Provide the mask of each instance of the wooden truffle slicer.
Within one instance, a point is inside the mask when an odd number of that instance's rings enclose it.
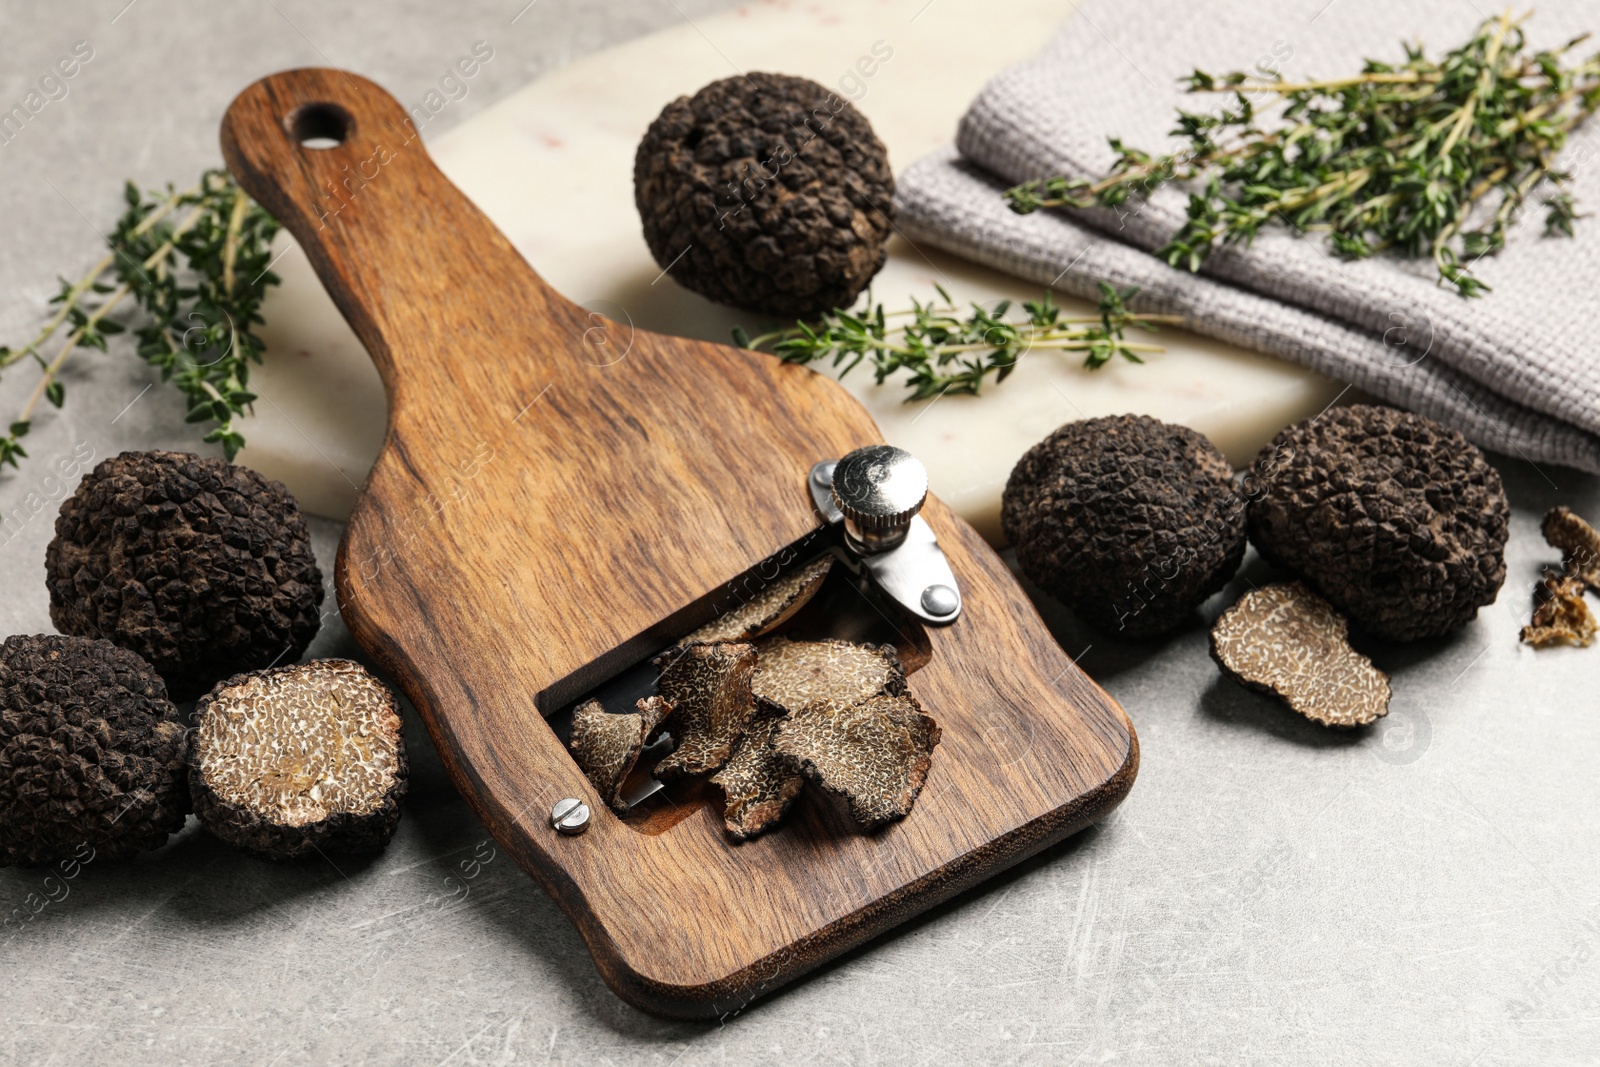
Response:
[[[239,184],[292,232],[379,369],[390,402],[388,436],[342,541],[336,572],[342,614],[356,640],[396,678],[423,718],[454,782],[502,847],[548,891],[579,929],[604,980],[626,1001],[662,1016],[703,1017],[729,1012],[1095,821],[1120,803],[1136,775],[1138,744],[1124,712],[1065,656],[1000,558],[963,522],[931,495],[920,511],[961,588],[961,617],[941,627],[902,613],[895,628],[924,652],[910,689],[944,730],[924,792],[909,817],[871,835],[856,832],[823,805],[803,797],[780,829],[740,845],[724,837],[715,789],[679,819],[637,823],[608,811],[545,718],[710,619],[730,597],[822,545],[835,527],[813,504],[807,480],[813,465],[882,441],[865,410],[831,378],[756,352],[637,331],[597,316],[557,294],[430,160],[400,104],[371,81],[338,70],[304,69],[269,76],[240,93],[222,122],[222,152]],[[564,837],[551,827],[553,805],[577,797],[594,812],[586,833]]]

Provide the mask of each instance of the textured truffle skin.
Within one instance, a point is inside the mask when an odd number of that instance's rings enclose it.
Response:
[[[885,149],[866,120],[851,104],[814,81],[785,75],[755,72],[710,83],[694,95],[670,102],[651,125],[637,150],[634,169],[635,197],[650,253],[680,284],[715,301],[782,318],[808,318],[836,308],[849,308],[885,262],[885,242],[892,228],[894,184]]]
[[[1244,502],[1225,458],[1202,434],[1146,416],[1106,416],[1066,424],[1029,450],[1012,470],[1002,497],[1002,527],[1025,574],[1040,588],[1070,606],[1084,622],[1112,634],[1132,638],[1155,637],[1181,626],[1205,599],[1222,588],[1238,568],[1246,546]]]
[[[206,829],[226,842],[274,860],[296,859],[319,851],[328,854],[360,854],[382,850],[392,838],[401,816],[401,803],[408,789],[409,769],[398,703],[391,690],[352,660],[327,659],[241,674],[221,681],[197,703],[189,746],[189,786],[195,812]],[[378,709],[361,748],[383,748],[386,755],[377,771],[368,775],[382,783],[382,792],[344,810],[316,810],[316,819],[287,819],[240,800],[224,787],[218,755],[209,748],[214,732],[207,720],[222,713],[244,692],[270,694],[292,685],[300,698],[316,698],[317,690],[302,684],[313,679],[345,687],[338,711],[343,715],[356,708],[358,700]],[[306,734],[304,709],[284,705],[269,707],[255,705],[264,759],[250,770],[257,781],[284,780],[328,767],[308,765],[297,742]]]
[[[299,658],[320,626],[323,582],[298,505],[282,484],[226,462],[181,452],[126,452],[99,464],[63,504],[45,560],[52,621],[64,633],[107,639],[144,657],[162,677],[175,701],[195,699],[221,677]]]
[[[1247,479],[1249,537],[1265,558],[1294,572],[1370,634],[1390,640],[1408,641],[1451,633],[1473,620],[1479,607],[1493,602],[1506,576],[1504,557],[1510,511],[1499,475],[1462,435],[1421,416],[1379,406],[1354,405],[1333,409],[1283,430],[1265,447]]]
[[[160,678],[139,656],[105,641],[72,636],[11,636],[0,647],[0,865],[43,865],[70,858],[85,860],[84,844],[96,858],[120,858],[160,846],[183,826],[190,805],[185,777],[185,730]]]

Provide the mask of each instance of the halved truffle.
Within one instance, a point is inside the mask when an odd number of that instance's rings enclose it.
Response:
[[[659,695],[674,709],[667,722],[676,748],[656,764],[654,775],[664,783],[717,770],[727,761],[756,708],[750,684],[758,661],[755,649],[745,642],[693,645],[667,653],[655,662],[662,672],[657,684]]]
[[[290,859],[313,853],[356,853],[377,851],[389,843],[400,817],[400,802],[407,789],[408,767],[397,700],[389,688],[352,660],[327,659],[238,675],[219,683],[197,705],[190,754],[190,783],[196,813],[206,828],[225,841],[273,859]]]
[[[1563,560],[1568,575],[1577,577],[1595,591],[1600,593],[1600,532],[1568,508],[1561,506],[1550,510],[1543,519],[1541,529],[1547,542],[1565,553]]]
[[[1205,599],[1222,588],[1241,564],[1246,544],[1244,503],[1226,458],[1200,433],[1146,416],[1107,416],[1066,424],[1029,450],[1011,471],[1002,498],[1002,527],[1026,576],[1047,593],[1067,604],[1086,624],[1130,639],[1159,636],[1182,625]]]
[[[691,97],[679,97],[664,108],[638,145],[634,167],[635,198],[648,247],[658,264],[682,285],[713,300],[785,319],[807,318],[838,308],[849,308],[883,264],[892,227],[894,183],[886,152],[867,120],[846,100],[815,81],[788,75],[752,72],[709,83]]]
[[[852,820],[867,831],[908,815],[927,778],[933,749],[941,738],[941,730],[909,694],[874,697],[848,706],[825,701],[813,703],[780,721],[774,743],[776,752],[825,793],[846,803]]]
[[[175,701],[195,699],[221,677],[300,657],[319,627],[323,585],[304,520],[286,487],[245,468],[181,452],[126,452],[99,464],[62,505],[45,559],[52,622],[64,633],[107,639],[142,656],[162,676]]]
[[[794,616],[818,591],[829,573],[834,557],[826,555],[812,563],[774,581],[749,600],[690,634],[679,644],[708,643],[745,640],[764,635],[774,630]]]
[[[1538,648],[1561,644],[1585,647],[1593,643],[1597,630],[1597,623],[1584,601],[1585,581],[1576,574],[1547,571],[1535,588],[1533,613],[1530,624],[1521,631],[1521,640]]]
[[[140,656],[101,640],[59,635],[15,636],[0,644],[0,865],[40,866],[59,861],[125,857],[160,846],[183,826],[190,805],[185,776],[185,729],[161,679]]]
[[[710,780],[722,789],[725,795],[724,816],[726,832],[736,841],[747,840],[775,826],[801,792],[804,779],[792,765],[777,754],[773,743],[782,718],[767,714],[753,722],[746,730],[730,759]]]
[[[757,643],[759,658],[752,685],[756,698],[780,711],[792,712],[821,700],[843,705],[856,703],[880,694],[897,694],[905,692],[905,674],[892,646],[850,642],[841,640],[795,641],[779,634]]]
[[[595,699],[575,708],[569,747],[578,765],[607,804],[620,814],[628,809],[622,795],[622,786],[636,764],[651,733],[672,712],[672,706],[658,695],[637,701],[637,712],[616,714],[608,712]]]
[[[1356,405],[1335,408],[1283,430],[1267,445],[1245,483],[1250,537],[1265,558],[1293,571],[1363,628],[1380,638],[1407,641],[1450,633],[1470,622],[1482,606],[1493,602],[1507,574],[1504,559],[1510,512],[1500,477],[1478,448],[1456,432],[1423,417],[1387,407]]]
[[[1249,591],[1218,618],[1211,632],[1211,653],[1223,672],[1246,687],[1276,694],[1298,713],[1325,726],[1350,727],[1366,725],[1387,714],[1390,692],[1388,676],[1349,645],[1347,622],[1329,603],[1298,582],[1268,585]]]

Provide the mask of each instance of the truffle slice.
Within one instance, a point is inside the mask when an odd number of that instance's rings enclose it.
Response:
[[[1387,407],[1356,405],[1335,408],[1283,430],[1263,450],[1245,484],[1250,538],[1267,560],[1293,571],[1359,626],[1376,636],[1400,642],[1442,635],[1466,626],[1483,606],[1493,602],[1506,576],[1505,556],[1510,510],[1501,479],[1480,450],[1458,433],[1423,417]]]
[[[782,718],[767,714],[749,726],[730,759],[710,780],[722,789],[725,795],[724,817],[727,833],[736,841],[747,840],[775,826],[802,790],[804,778],[788,763],[779,757],[772,745]]]
[[[1563,551],[1567,573],[1580,579],[1596,592],[1600,592],[1600,532],[1568,508],[1562,506],[1550,510],[1543,519],[1541,530],[1548,543]]]
[[[126,857],[159,846],[183,827],[190,803],[185,778],[186,732],[161,680],[142,658],[103,640],[61,635],[15,636],[0,644],[0,865],[42,866],[60,861]]]
[[[1245,505],[1226,457],[1206,438],[1193,430],[1143,415],[1100,417],[1066,424],[1026,452],[1012,470],[1003,493],[1001,518],[1004,535],[1015,546],[1021,570],[1042,590],[1067,604],[1086,624],[1122,637],[1138,639],[1162,636],[1193,618],[1196,607],[1226,584],[1241,563],[1246,546]]]
[[[674,709],[666,722],[676,741],[675,750],[657,763],[654,774],[662,783],[716,771],[727,761],[753,714],[755,705],[750,683],[758,661],[755,648],[742,642],[693,645],[671,652],[655,661],[662,670],[658,683],[659,694]]]
[[[840,705],[854,704],[880,694],[897,694],[905,692],[904,671],[891,645],[860,644],[834,639],[818,641],[794,641],[780,634],[757,643],[759,659],[753,685],[756,698],[790,714],[810,704],[825,700]]]
[[[400,713],[393,693],[359,664],[343,659],[327,659],[238,675],[219,683],[196,706],[189,781],[197,815],[207,829],[225,841],[274,859],[291,859],[311,853],[353,853],[377,851],[389,842],[400,817],[400,801],[407,788],[407,764]]]
[[[620,814],[628,809],[622,795],[623,784],[637,763],[650,734],[671,712],[672,706],[657,695],[637,701],[637,713],[611,714],[593,699],[574,710],[570,746],[575,761],[607,804]]]
[[[1582,647],[1594,643],[1597,625],[1584,600],[1585,580],[1572,573],[1563,574],[1547,570],[1544,577],[1536,587],[1534,597],[1535,605],[1530,624],[1521,630],[1521,640],[1538,648],[1559,644],[1568,644]]]
[[[61,506],[45,563],[52,621],[62,633],[105,638],[140,655],[161,675],[175,701],[195,700],[222,677],[299,658],[319,629],[324,589],[307,528],[295,500],[281,483],[218,459],[183,453],[155,451],[123,453],[98,465]]]
[[[828,555],[772,583],[750,600],[690,634],[679,644],[707,643],[744,640],[769,633],[790,619],[815,595],[831,569],[834,557]]]
[[[852,819],[863,829],[870,830],[908,815],[925,781],[931,762],[932,751],[941,738],[940,728],[908,693],[894,696],[877,696],[849,706],[827,701],[813,703],[781,721],[774,742],[777,753],[827,794],[846,802]]]
[[[1350,646],[1347,639],[1348,623],[1331,605],[1297,581],[1264,586],[1247,593],[1218,619],[1211,632],[1211,654],[1224,673],[1248,688],[1273,693],[1305,717],[1328,727],[1364,726],[1387,714],[1390,695],[1388,676]]]

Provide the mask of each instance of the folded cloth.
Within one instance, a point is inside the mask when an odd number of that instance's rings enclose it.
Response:
[[[1432,55],[1468,39],[1481,17],[1461,0],[1235,0],[1224,6],[1187,0],[1084,0],[1076,15],[1038,57],[1001,73],[985,87],[961,123],[957,146],[918,162],[897,178],[900,227],[908,236],[1063,290],[1094,296],[1097,281],[1143,288],[1137,308],[1185,315],[1192,329],[1308,366],[1457,428],[1480,445],[1532,460],[1600,472],[1600,348],[1594,339],[1600,296],[1600,219],[1579,219],[1576,238],[1545,238],[1536,199],[1500,254],[1478,261],[1473,271],[1494,290],[1472,301],[1436,284],[1432,264],[1382,256],[1350,263],[1333,257],[1320,237],[1269,226],[1250,247],[1218,247],[1197,275],[1149,255],[1182,226],[1187,193],[1171,186],[1128,208],[1014,215],[998,196],[1011,183],[1057,174],[1094,179],[1115,162],[1108,135],[1153,152],[1182,147],[1170,134],[1176,108],[1199,109],[1178,87],[1178,77],[1192,70],[1278,69],[1291,80],[1356,72],[1365,56],[1403,58],[1400,41],[1422,40]],[[1572,172],[1580,209],[1600,210],[1600,120],[1575,134],[1559,164]],[[1534,46],[1557,46],[1582,31],[1584,0],[1550,0],[1525,27]]]

